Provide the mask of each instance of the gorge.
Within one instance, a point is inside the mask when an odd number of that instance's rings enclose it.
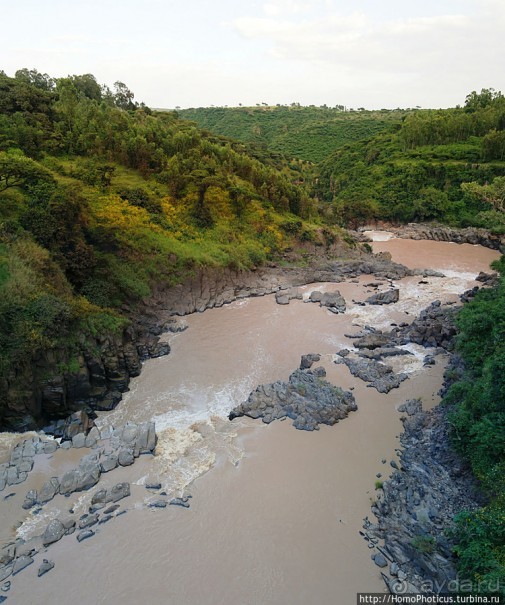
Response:
[[[120,511],[80,545],[72,534],[32,554],[36,564],[3,580],[12,583],[6,594],[11,604],[48,601],[64,593],[67,600],[94,603],[183,602],[189,605],[221,603],[316,603],[352,602],[357,592],[382,592],[385,587],[373,548],[359,535],[366,517],[375,523],[371,509],[381,488],[373,489],[377,478],[385,482],[392,468],[399,467],[397,452],[402,425],[398,408],[407,401],[420,399],[425,411],[437,404],[449,353],[437,341],[426,347],[407,338],[401,343],[401,334],[434,300],[450,312],[463,292],[481,283],[474,280],[500,253],[477,245],[393,238],[391,233],[371,233],[373,252],[386,254],[335,263],[324,268],[274,269],[236,294],[237,277],[228,276],[216,290],[182,286],[157,296],[153,311],[162,325],[175,313],[186,316],[177,320],[180,330],[164,333],[160,342],[170,345],[170,354],[148,361],[114,410],[99,412],[96,425],[103,434],[113,427],[155,421],[157,449],[102,475],[95,489],[56,495],[36,513],[21,508],[28,490],[40,490],[50,476],[60,477],[96,448],[74,447],[35,455],[35,464],[26,481],[6,487],[2,494],[2,545],[43,534],[51,519],[88,514],[96,490],[128,482],[131,493],[120,500]],[[260,385],[286,380],[309,352],[321,357],[311,368],[323,367],[328,382],[352,394],[359,408],[332,426],[319,425],[319,431],[299,431],[279,419],[267,424],[243,416],[229,421],[227,416]],[[408,377],[387,393],[378,391],[350,372],[345,359],[368,360],[357,353],[386,347],[400,349],[380,360],[395,374]],[[343,313],[309,302],[312,291],[333,293],[338,290],[346,305]],[[399,341],[361,349],[353,346],[361,338],[394,332]],[[2,434],[2,462],[8,459],[12,445],[31,435]],[[372,296],[398,289],[398,302],[375,306],[366,302]],[[273,292],[297,288],[286,304],[278,304]],[[55,567],[38,579],[36,571],[45,556]],[[190,507],[165,505],[177,498]],[[16,557],[23,556],[23,544],[18,541]]]

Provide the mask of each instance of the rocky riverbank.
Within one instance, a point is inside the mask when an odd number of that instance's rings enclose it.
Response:
[[[450,537],[454,516],[461,511],[476,508],[480,501],[478,487],[474,478],[450,445],[447,409],[440,406],[428,411],[423,411],[420,401],[412,400],[399,407],[404,428],[401,438],[400,466],[386,482],[378,482],[372,510],[377,519],[377,524],[365,519],[364,535],[371,548],[377,545],[377,550],[372,556],[376,564],[384,570],[383,577],[391,593],[428,593],[451,592],[457,589],[457,579],[453,549],[454,544]]]
[[[181,316],[230,303],[238,299],[275,293],[280,293],[279,301],[289,302],[289,290],[305,284],[319,282],[340,282],[366,274],[385,279],[398,279],[413,275],[434,275],[430,270],[413,270],[392,261],[388,254],[371,255],[360,252],[353,252],[357,258],[345,260],[332,260],[325,257],[311,257],[309,266],[270,266],[247,272],[228,269],[199,269],[186,281],[171,288],[159,287],[143,303],[131,324],[118,335],[97,335],[92,341],[83,337],[79,351],[51,349],[35,359],[27,358],[0,387],[0,429],[17,431],[36,430],[49,424],[52,420],[65,418],[77,410],[85,410],[92,418],[94,410],[109,410],[114,408],[128,389],[130,379],[139,375],[143,360],[168,354],[171,347],[159,340],[161,333],[184,329],[174,316]],[[325,303],[336,311],[344,311],[338,299],[332,308],[332,300]]]
[[[157,440],[154,422],[138,424],[131,423],[115,428],[110,427],[101,433],[96,426],[85,432],[76,432],[72,438],[59,442],[41,434],[23,440],[13,448],[9,462],[0,466],[0,491],[8,487],[17,486],[26,480],[36,464],[39,473],[59,449],[83,450],[84,454],[76,467],[68,470],[61,477],[49,476],[51,466],[45,471],[46,479],[41,488],[27,491],[21,509],[30,512],[28,517],[20,509],[20,517],[31,519],[39,517],[54,498],[68,497],[75,492],[85,492],[96,486],[99,482],[103,473],[108,473],[119,467],[131,466],[142,454],[153,455]],[[124,508],[120,510],[118,502],[130,496],[130,483],[122,481],[107,488],[97,489],[90,498],[88,511],[80,515],[71,507],[64,513],[60,512],[48,522],[43,531],[30,536],[27,540],[20,537],[0,547],[0,574],[1,590],[8,593],[11,583],[10,579],[38,560],[39,553],[46,553],[49,546],[75,533],[77,541],[81,542],[95,535],[99,526],[126,512]],[[38,571],[39,577],[49,572],[55,565],[50,559],[42,559]],[[187,498],[175,498],[169,503],[187,507]],[[145,488],[157,490],[162,486],[147,484]],[[4,500],[16,495],[12,491]]]

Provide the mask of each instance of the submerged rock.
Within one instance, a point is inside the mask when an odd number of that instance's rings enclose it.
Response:
[[[95,535],[95,531],[88,529],[77,534],[76,539],[80,542],[91,537]]]
[[[91,502],[92,505],[99,503],[117,502],[122,499],[130,495],[130,484],[125,482],[121,482],[108,489],[104,489],[100,490],[93,495]]]
[[[15,575],[30,565],[35,561],[31,556],[27,555],[20,555],[15,561],[12,570],[12,574]]]
[[[179,506],[185,508],[189,508],[190,506],[189,502],[188,501],[188,497],[177,497],[179,498],[174,498],[168,503],[171,505]]]

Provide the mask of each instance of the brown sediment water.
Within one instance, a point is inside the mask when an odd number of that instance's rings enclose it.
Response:
[[[306,297],[312,290],[339,290],[347,301],[347,313],[337,316],[317,305],[296,300],[285,306],[277,305],[273,296],[249,299],[187,317],[187,331],[167,336],[173,351],[166,357],[149,361],[115,411],[99,415],[100,427],[155,419],[159,438],[155,457],[143,456],[132,466],[103,475],[100,486],[126,481],[132,482],[132,495],[121,503],[129,512],[100,527],[95,537],[78,544],[74,536],[66,537],[35,558],[39,564],[43,556],[55,561],[55,569],[38,579],[35,564],[13,578],[8,598],[13,605],[55,601],[63,603],[132,605],[144,601],[154,605],[172,603],[187,605],[328,604],[355,602],[357,592],[381,592],[385,588],[365,542],[358,534],[364,517],[369,515],[377,472],[387,477],[402,427],[396,407],[408,398],[420,397],[427,408],[437,403],[446,358],[438,355],[436,366],[423,367],[424,347],[409,346],[412,354],[396,359],[411,378],[385,396],[351,375],[345,366],[332,363],[336,351],[353,344],[344,334],[356,332],[367,323],[379,327],[410,320],[434,299],[457,300],[457,294],[474,285],[474,277],[499,255],[494,251],[467,245],[392,239],[373,243],[374,251],[389,250],[395,260],[409,266],[441,270],[446,278],[408,278],[395,282],[400,289],[400,302],[386,307],[363,307],[352,303],[370,297],[372,276],[364,276],[352,283],[308,285],[303,290]],[[227,414],[259,384],[287,378],[299,364],[302,353],[321,353],[328,380],[346,389],[352,387],[359,409],[339,424],[310,433],[293,429],[289,420],[268,425],[245,418],[227,421]],[[37,517],[23,511],[20,506],[28,489],[40,488],[47,474],[60,475],[84,454],[84,450],[60,450],[52,457],[43,455],[27,481],[9,490],[17,494],[1,504],[3,537],[15,535],[13,525],[24,520],[17,534],[26,537],[42,531],[49,520],[74,506],[77,514],[84,511],[94,490],[64,498],[58,495]],[[147,479],[159,479],[169,494],[191,493],[191,508],[148,509],[146,505],[153,499],[143,485]]]

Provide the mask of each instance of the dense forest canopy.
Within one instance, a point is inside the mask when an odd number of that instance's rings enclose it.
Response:
[[[455,534],[458,541],[457,551],[461,576],[469,579],[476,585],[501,587],[501,594],[505,595],[505,356],[505,256],[494,266],[502,274],[497,287],[480,291],[472,302],[463,308],[458,317],[459,331],[457,350],[466,363],[466,370],[461,380],[454,384],[447,397],[447,401],[456,404],[451,416],[454,444],[463,455],[467,457],[489,500],[485,507],[474,511],[461,513],[457,518]]]

